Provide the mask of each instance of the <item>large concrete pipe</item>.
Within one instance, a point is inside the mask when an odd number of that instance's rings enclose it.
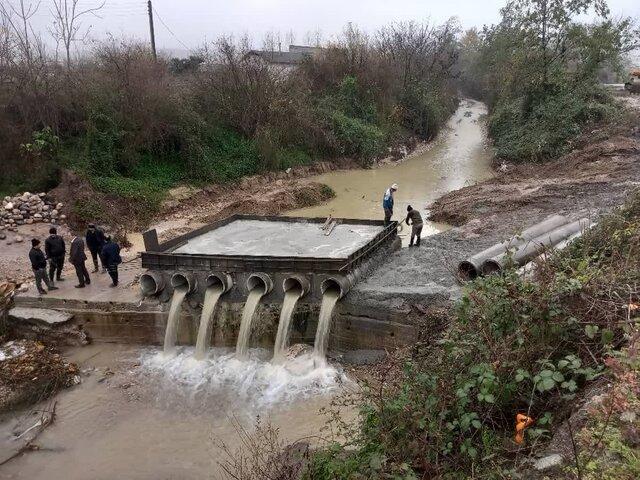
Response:
[[[159,294],[165,287],[165,281],[163,276],[161,273],[153,271],[149,271],[142,274],[139,281],[141,291],[144,297],[154,296]]]
[[[232,277],[226,273],[213,273],[208,275],[206,279],[206,287],[209,288],[221,287],[221,292],[224,293],[228,292],[233,286],[234,284]]]
[[[496,244],[460,262],[458,266],[458,272],[460,277],[466,280],[473,280],[481,273],[483,263],[487,260],[504,253],[536,237],[568,223],[568,219],[560,215],[554,215],[526,229],[519,235],[515,236],[508,240]]]
[[[305,296],[310,290],[310,284],[309,280],[305,277],[301,275],[292,275],[291,277],[287,277],[283,282],[283,290],[285,293],[290,290],[295,289],[299,289],[301,293],[300,292],[300,297]]]
[[[482,266],[482,274],[487,275],[500,272],[509,259],[517,266],[523,266],[541,253],[545,249],[556,245],[573,236],[590,228],[593,225],[589,219],[584,218],[577,221],[562,226],[538,236],[519,246],[517,250],[510,256],[509,253],[503,253],[485,261]]]
[[[172,275],[171,280],[171,286],[175,289],[179,287],[187,287],[187,293],[193,293],[197,288],[197,279],[192,273],[188,272],[177,272]]]
[[[270,292],[273,288],[273,282],[271,278],[268,274],[264,273],[254,273],[249,276],[246,283],[247,290],[251,292],[251,291],[255,289],[259,289],[262,291],[262,295],[265,295]]]
[[[329,290],[334,290],[338,292],[338,297],[339,299],[345,296],[348,292],[355,284],[359,279],[361,275],[361,269],[356,269],[347,275],[333,276],[326,279],[321,283],[321,290],[322,294]]]

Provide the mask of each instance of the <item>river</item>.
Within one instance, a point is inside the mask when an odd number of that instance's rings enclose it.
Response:
[[[233,352],[209,352],[204,362],[193,361],[193,348],[179,347],[177,356],[165,361],[159,349],[112,345],[94,345],[67,352],[83,369],[82,383],[57,395],[57,419],[36,440],[39,450],[23,454],[0,467],[0,479],[65,480],[124,478],[131,479],[191,479],[220,478],[220,462],[226,458],[219,444],[223,442],[233,450],[241,445],[238,424],[251,431],[256,416],[280,429],[283,439],[290,442],[303,437],[311,437],[311,443],[318,442],[326,418],[317,411],[329,405],[333,394],[354,387],[341,369],[326,365],[320,368],[309,368],[304,359],[283,365],[270,364],[271,352],[251,349],[247,361],[233,359]],[[384,191],[393,183],[399,183],[394,219],[403,219],[408,203],[426,215],[426,205],[448,191],[485,179],[492,175],[490,150],[486,145],[482,122],[486,110],[483,104],[465,99],[438,138],[422,152],[411,155],[403,161],[370,169],[338,171],[308,179],[330,185],[337,194],[333,200],[320,206],[288,212],[288,215],[382,219],[381,201]],[[34,423],[36,416],[18,414],[0,419],[0,444],[15,445],[12,431],[21,431]],[[446,229],[445,225],[426,223],[424,233],[429,234]],[[345,412],[348,418],[356,414],[352,410]]]
[[[364,219],[383,219],[382,197],[386,189],[395,182],[400,186],[395,195],[394,219],[399,221],[405,218],[407,204],[419,209],[424,219],[428,213],[426,206],[447,192],[487,179],[492,175],[492,153],[487,144],[482,118],[486,113],[486,106],[481,102],[465,99],[446,125],[437,139],[422,152],[409,155],[405,160],[395,163],[389,163],[372,169],[340,170],[312,177],[307,180],[329,185],[337,194],[330,202],[317,206],[289,211],[287,216],[326,217]],[[423,236],[446,230],[446,225],[427,221],[423,230]]]

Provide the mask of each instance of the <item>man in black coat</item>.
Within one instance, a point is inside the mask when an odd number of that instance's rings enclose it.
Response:
[[[49,278],[53,283],[54,277],[59,281],[64,281],[61,277],[64,263],[64,259],[66,252],[66,246],[63,238],[57,234],[57,229],[53,227],[49,229],[50,236],[45,241],[45,250],[46,256],[50,263],[49,274]]]
[[[94,266],[94,273],[98,272],[98,259],[99,257],[104,273],[106,267],[102,258],[102,248],[106,242],[104,232],[99,228],[97,228],[95,224],[92,223],[88,225],[88,229],[85,236],[87,246],[91,254]]]
[[[31,239],[32,247],[29,253],[29,257],[35,278],[37,290],[41,294],[46,294],[47,292],[42,285],[43,281],[45,283],[49,291],[57,289],[49,279],[46,269],[47,265],[45,256],[40,247],[40,240],[36,239]]]
[[[120,255],[120,248],[118,244],[112,241],[111,236],[106,237],[107,242],[102,249],[102,259],[112,280],[112,287],[116,287],[118,284],[118,266],[122,261]]]
[[[74,287],[77,288],[82,288],[91,283],[89,275],[85,263],[87,257],[84,250],[85,246],[83,239],[77,236],[72,239],[70,248],[69,261],[74,267],[78,278],[79,284]]]

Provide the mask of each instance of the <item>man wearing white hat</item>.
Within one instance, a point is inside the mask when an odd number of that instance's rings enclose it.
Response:
[[[394,196],[393,198],[394,193],[398,190],[398,186],[395,182],[386,190],[383,199],[384,221],[385,226],[389,224],[391,220],[393,214]]]

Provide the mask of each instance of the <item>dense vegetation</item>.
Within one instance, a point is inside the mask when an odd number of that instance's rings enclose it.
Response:
[[[623,75],[625,54],[638,46],[638,31],[634,31],[632,22],[629,18],[611,19],[605,2],[600,0],[566,0],[555,2],[544,0],[512,0],[502,9],[502,22],[481,31],[469,30],[461,39],[462,88],[486,100],[490,107],[489,132],[494,142],[497,158],[513,161],[539,161],[557,157],[572,149],[575,139],[590,128],[615,119],[619,112],[611,97],[598,83],[599,74],[605,69]],[[597,19],[591,23],[584,23],[578,20],[588,13]]]
[[[146,46],[112,40],[97,46],[81,61],[63,64],[52,59],[37,37],[21,31],[21,18],[9,18],[11,11],[0,10],[4,17],[0,37],[0,191],[41,190],[56,185],[61,169],[71,169],[88,179],[96,190],[156,206],[166,189],[179,182],[226,182],[266,170],[283,169],[321,159],[350,156],[366,164],[411,137],[432,138],[456,106],[456,93],[451,84],[451,70],[457,60],[457,27],[453,22],[438,26],[410,23],[389,25],[370,37],[349,26],[342,37],[295,69],[272,65],[250,53],[249,43],[225,38],[204,47],[198,56],[183,60],[154,60]]]

